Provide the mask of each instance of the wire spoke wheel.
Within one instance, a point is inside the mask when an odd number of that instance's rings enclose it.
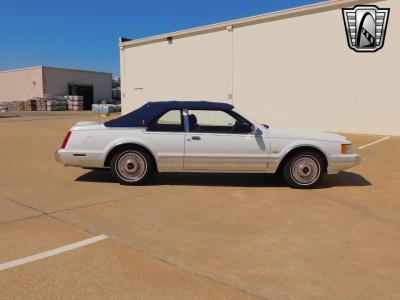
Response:
[[[316,160],[313,156],[307,155],[303,155],[305,156],[300,156],[295,159],[292,163],[290,167],[290,174],[291,178],[296,184],[306,186],[314,184],[319,178],[321,173],[321,166],[318,160]]]
[[[115,168],[117,173],[119,177],[128,182],[138,182],[146,175],[148,166],[145,157],[140,153],[136,151],[127,151],[120,154],[116,160],[115,164]]]

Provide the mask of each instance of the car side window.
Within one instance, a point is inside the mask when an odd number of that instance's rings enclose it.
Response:
[[[148,131],[171,132],[182,132],[184,131],[182,115],[180,110],[171,110],[166,112],[158,117],[157,117],[150,123],[148,127]]]
[[[191,132],[218,133],[243,134],[247,134],[251,132],[251,124],[246,120],[232,111],[210,110],[188,110],[189,127]]]

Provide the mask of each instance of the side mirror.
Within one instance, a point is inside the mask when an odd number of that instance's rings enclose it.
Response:
[[[262,135],[262,131],[257,127],[254,125],[251,126],[251,132],[250,130],[251,134],[252,134],[256,136],[260,136]]]

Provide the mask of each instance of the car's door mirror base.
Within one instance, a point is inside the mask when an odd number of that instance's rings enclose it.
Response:
[[[251,132],[250,130],[251,134],[252,134],[256,136],[258,136],[262,135],[262,131],[257,127],[254,125],[251,126]]]

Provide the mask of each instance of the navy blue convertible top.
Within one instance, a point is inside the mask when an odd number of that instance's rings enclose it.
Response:
[[[179,109],[202,110],[231,110],[234,108],[231,104],[224,103],[201,101],[167,101],[163,102],[149,102],[136,110],[132,112],[113,120],[103,123],[107,127],[147,127],[152,120],[156,117],[160,115],[164,112],[171,110]]]

